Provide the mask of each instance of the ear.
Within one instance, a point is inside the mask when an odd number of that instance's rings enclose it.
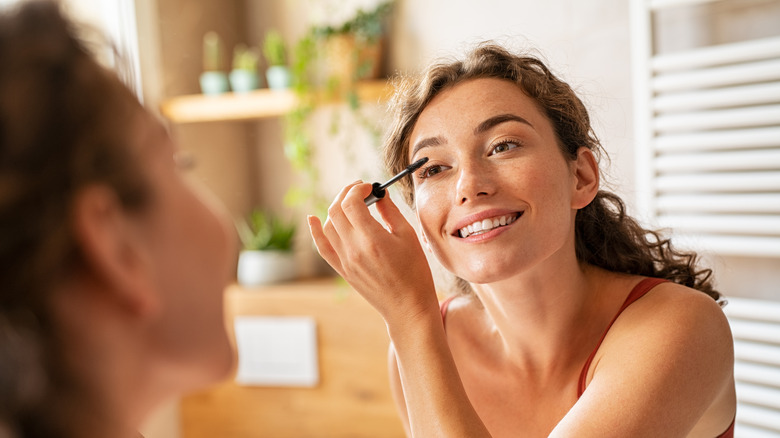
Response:
[[[138,315],[154,314],[160,303],[149,280],[148,259],[144,253],[143,241],[138,234],[138,223],[134,224],[123,208],[116,194],[108,186],[92,185],[81,190],[76,197],[73,210],[73,233],[83,255],[86,274],[101,287],[107,298],[112,299],[124,309]]]
[[[575,184],[572,200],[572,209],[580,209],[585,207],[594,199],[598,192],[600,180],[598,164],[592,151],[586,147],[580,147],[577,152],[577,158],[573,163],[573,168]]]

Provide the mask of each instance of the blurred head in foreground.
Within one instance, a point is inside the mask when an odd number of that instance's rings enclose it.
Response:
[[[79,35],[77,27],[64,16],[56,2],[30,0],[0,14],[0,257],[0,436],[36,437],[135,436],[137,427],[154,408],[168,398],[223,378],[232,367],[233,356],[223,323],[222,290],[232,275],[234,243],[226,215],[186,178],[176,160],[176,149],[163,126],[151,116],[112,71],[100,65]]]

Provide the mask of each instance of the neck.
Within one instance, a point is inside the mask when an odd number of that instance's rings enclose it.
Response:
[[[67,417],[75,430],[87,432],[76,436],[104,436],[138,438],[138,427],[157,405],[164,401],[164,395],[173,393],[164,380],[154,377],[152,358],[144,344],[144,328],[133,317],[110,301],[97,298],[100,294],[83,287],[73,287],[59,295],[67,298],[67,302],[58,302],[57,306],[64,351],[64,366],[68,371],[68,377],[76,387],[61,397],[66,401]]]
[[[484,306],[487,322],[501,341],[502,355],[517,366],[530,370],[543,370],[547,373],[570,372],[571,368],[581,364],[587,356],[591,338],[597,338],[601,327],[603,294],[599,282],[603,275],[600,269],[579,264],[572,254],[572,260],[567,263],[558,262],[549,264],[552,269],[543,266],[499,282],[474,286],[476,294]]]

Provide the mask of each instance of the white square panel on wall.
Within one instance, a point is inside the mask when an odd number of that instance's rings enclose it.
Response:
[[[308,317],[246,316],[237,316],[234,323],[237,349],[238,349],[238,366],[236,382],[243,385],[313,387],[319,382],[316,331],[315,319]]]

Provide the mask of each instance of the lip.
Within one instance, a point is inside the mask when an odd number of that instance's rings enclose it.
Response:
[[[459,230],[464,227],[478,221],[481,221],[485,219],[497,217],[505,215],[522,215],[525,210],[495,209],[489,209],[473,214],[467,216],[457,221],[454,226],[450,235],[462,239],[459,235]],[[507,227],[499,227],[491,230],[484,234],[489,234],[491,232],[500,230]],[[472,238],[470,237],[466,239]]]

